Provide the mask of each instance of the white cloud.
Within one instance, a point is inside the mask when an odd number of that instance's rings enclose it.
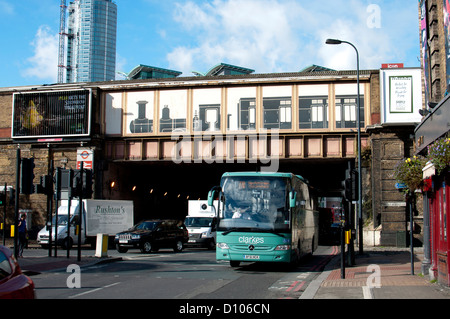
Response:
[[[35,78],[49,81],[53,83],[57,81],[58,65],[59,35],[52,33],[50,27],[44,25],[39,28],[31,45],[34,49],[34,55],[26,60],[29,66],[26,69],[22,71],[22,75],[26,77]]]
[[[361,59],[361,68],[379,68],[382,62],[403,62],[407,51],[415,48],[419,49],[416,5],[406,9],[403,1],[385,2],[377,0],[379,11],[374,11],[366,1],[356,0],[311,1],[286,0],[217,0],[201,2],[191,0],[176,4],[174,19],[185,30],[186,42],[180,44],[167,55],[170,66],[189,76],[191,70],[201,68],[204,73],[211,67],[221,62],[229,63],[255,69],[258,73],[269,72],[290,72],[297,71],[312,64],[317,64],[336,69],[355,69],[355,51],[348,45],[335,46],[325,45],[326,38],[337,38],[351,42],[358,48]],[[380,24],[373,24],[374,12],[380,14]]]
[[[13,15],[15,13],[14,6],[11,4],[5,1],[1,0],[0,3],[0,13],[7,15]]]
[[[219,62],[227,62],[247,66],[252,65],[260,71],[270,71],[274,69],[281,69],[288,61],[292,61],[294,52],[298,44],[291,27],[292,19],[291,11],[293,6],[298,7],[294,1],[287,4],[272,0],[217,0],[209,4],[201,5],[190,1],[183,4],[178,4],[174,20],[178,22],[192,34],[197,34],[196,41],[197,45],[178,47],[167,56],[171,66],[187,73],[193,68],[193,64],[199,65],[198,60],[211,67]]]

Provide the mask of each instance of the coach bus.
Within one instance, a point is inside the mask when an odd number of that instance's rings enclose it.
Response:
[[[216,256],[217,260],[228,261],[232,267],[237,267],[242,262],[276,262],[290,264],[296,264],[302,256],[313,253],[318,244],[318,209],[317,201],[308,182],[300,176],[289,173],[243,172],[236,172],[232,173],[225,173],[222,177],[220,185],[212,188],[208,195],[208,204],[218,203],[216,210],[218,219]],[[216,198],[220,199],[214,202]]]

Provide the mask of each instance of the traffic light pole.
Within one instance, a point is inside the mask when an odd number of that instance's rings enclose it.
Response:
[[[81,262],[81,238],[83,214],[83,204],[82,206],[83,195],[82,197],[83,192],[81,191],[79,195],[79,216],[78,235],[78,249],[77,260]],[[82,188],[83,182],[83,176],[84,170],[83,166],[84,162],[80,162],[80,184]]]
[[[19,197],[21,168],[21,151],[19,145],[16,152],[16,182],[15,203],[14,225],[14,254],[17,260],[18,254],[18,231],[19,209]]]
[[[6,246],[5,243],[6,224],[6,219],[7,205],[7,183],[5,183],[5,187],[4,190],[5,194],[4,205],[3,224],[2,234],[3,236],[3,246]]]
[[[67,210],[68,210],[67,230],[67,241],[66,245],[67,251],[67,258],[70,258],[70,241],[71,235],[70,231],[71,231],[70,227],[71,221],[71,217],[70,213],[71,209],[72,193],[73,175],[73,170],[71,169],[69,170],[68,187],[68,206]]]
[[[58,167],[56,170],[56,174],[55,179],[56,183],[55,192],[55,224],[55,239],[54,243],[55,247],[55,257],[57,257],[58,229],[58,214],[59,202],[61,198],[61,168]]]
[[[48,256],[51,257],[52,255],[52,223],[52,209],[53,199],[52,201],[53,193],[53,181],[54,167],[54,163],[51,159],[49,168],[48,173],[49,178],[47,178],[45,188],[46,193],[47,197],[47,225],[50,224],[49,235],[49,247]]]

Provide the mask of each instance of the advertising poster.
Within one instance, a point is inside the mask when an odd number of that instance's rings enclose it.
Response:
[[[427,24],[427,17],[426,2],[425,0],[421,0],[420,5],[420,19],[421,41],[421,49],[423,65],[422,64],[424,75],[425,97],[425,103],[428,104],[428,100],[430,96],[429,79],[430,77],[429,70],[428,43]]]
[[[411,113],[413,110],[413,92],[412,94],[413,85],[412,76],[389,76],[390,84],[390,113]]]
[[[13,111],[12,138],[31,138],[88,136],[90,133],[90,100],[91,94],[90,90],[78,90],[74,91],[62,91],[48,92],[26,93],[15,93],[13,96]]]

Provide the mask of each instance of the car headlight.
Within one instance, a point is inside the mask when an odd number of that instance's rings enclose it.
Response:
[[[225,243],[217,243],[217,248],[224,249],[229,249],[229,246]]]
[[[132,234],[131,239],[140,239],[141,236],[139,235],[133,235]]]

